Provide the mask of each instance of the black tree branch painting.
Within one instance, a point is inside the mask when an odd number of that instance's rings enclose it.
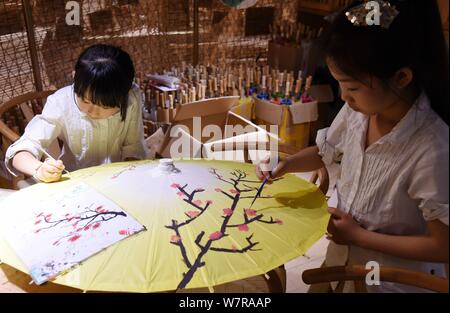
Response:
[[[246,237],[246,245],[239,248],[233,245],[230,247],[219,247],[221,239],[229,236],[228,229],[236,228],[240,231],[245,232],[249,232],[249,226],[253,223],[278,224],[284,224],[280,219],[275,219],[271,216],[267,217],[253,209],[245,208],[242,209],[242,222],[230,224],[230,221],[238,210],[239,200],[253,198],[255,195],[261,182],[256,180],[249,180],[246,172],[239,170],[233,170],[227,178],[220,174],[217,169],[211,168],[210,173],[218,180],[229,185],[232,189],[226,190],[217,187],[215,191],[220,193],[230,200],[230,204],[229,208],[224,208],[221,216],[222,221],[218,230],[210,234],[205,239],[205,232],[201,231],[196,237],[195,244],[199,249],[199,251],[192,260],[188,256],[185,244],[180,232],[181,228],[191,223],[203,215],[212,204],[211,200],[204,201],[197,199],[205,190],[202,188],[198,188],[188,191],[188,184],[181,185],[175,183],[170,186],[177,190],[177,195],[182,197],[183,201],[193,208],[185,213],[187,219],[182,222],[173,219],[170,225],[166,225],[166,228],[171,229],[174,233],[170,239],[171,244],[177,246],[180,250],[183,262],[186,265],[187,271],[183,273],[183,278],[178,285],[178,289],[185,288],[191,280],[198,269],[206,265],[202,258],[210,251],[222,253],[246,253],[250,251],[257,251],[262,250],[257,248],[259,242],[254,239],[254,233]],[[269,199],[273,197],[269,195],[258,197],[262,199]]]
[[[52,214],[46,214],[42,212],[36,215],[36,218],[34,223],[37,228],[34,232],[36,234],[51,228],[60,227],[68,227],[69,231],[56,240],[53,244],[55,246],[60,244],[62,239],[68,238],[68,241],[74,242],[82,236],[83,231],[95,230],[101,226],[101,224],[109,221],[120,216],[125,217],[127,216],[125,212],[121,211],[111,211],[106,209],[101,205],[93,209],[94,204],[92,204],[82,209],[81,208],[79,213],[73,214],[66,214],[60,218],[53,219]],[[119,230],[119,234],[124,235],[129,235],[128,230]]]

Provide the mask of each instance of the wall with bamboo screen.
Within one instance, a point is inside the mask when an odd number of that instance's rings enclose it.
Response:
[[[225,6],[219,1],[204,1],[205,4],[199,8],[200,31],[199,50],[199,60],[203,63],[225,63],[248,62],[254,60],[259,57],[262,60],[267,57],[267,47],[269,36],[267,25],[272,24],[270,22],[282,19],[295,19],[297,5],[297,1],[281,1],[259,0],[257,5],[246,10],[238,10]]]
[[[227,7],[218,0],[77,0],[81,8],[81,26],[68,26],[65,21],[67,0],[0,0],[0,103],[20,94],[37,89],[59,88],[70,83],[72,70],[76,58],[85,47],[95,43],[109,43],[122,46],[132,55],[137,71],[143,73],[161,70],[183,62],[192,63],[198,54],[198,63],[224,63],[247,62],[258,59],[263,60],[267,57],[268,31],[268,24],[284,21],[298,22],[303,18],[297,13],[300,11],[320,17],[348,4],[351,0],[259,0],[255,6],[246,10],[238,10]],[[194,3],[198,4],[199,37],[197,42],[194,37]],[[439,0],[444,13],[444,23],[448,31],[448,0]],[[27,5],[32,24],[27,28],[25,14]]]
[[[81,11],[81,26],[68,26],[64,18],[69,11],[64,7],[67,1],[55,0],[0,0],[0,103],[17,95],[37,89],[59,88],[70,83],[72,70],[77,57],[84,48],[95,43],[108,43],[121,46],[132,55],[137,71],[143,73],[161,70],[184,61],[190,64],[193,60],[194,0],[79,0]],[[198,59],[200,63],[233,62],[252,60],[258,57],[263,59],[266,55],[268,38],[267,29],[258,32],[261,22],[251,20],[251,16],[246,18],[246,11],[229,8],[217,0],[199,0],[199,26]],[[265,24],[277,19],[295,17],[297,0],[274,1],[270,0],[260,0],[255,8],[267,8],[265,17],[270,18]],[[33,24],[27,31],[24,2],[28,2]],[[32,61],[33,54],[36,58],[35,67]],[[36,81],[36,76],[42,80],[42,84]],[[30,29],[34,38],[30,37]]]
[[[131,54],[137,70],[141,72],[156,71],[183,60],[190,61],[192,53],[192,34],[189,15],[189,1],[173,1],[151,0],[144,1],[124,0],[115,1],[89,0],[79,1],[81,10],[81,26],[68,26],[65,21],[66,14],[65,1],[57,0],[29,0],[32,13],[34,38],[39,68],[43,89],[58,88],[70,83],[75,60],[83,49],[95,43],[107,43],[121,46]],[[24,7],[22,1],[0,0],[0,102],[36,88],[34,80],[30,51],[32,51],[24,19]]]
[[[12,1],[2,0],[0,3],[0,103],[14,96],[34,89],[32,70],[24,19],[22,12],[18,7],[20,7],[20,1]]]

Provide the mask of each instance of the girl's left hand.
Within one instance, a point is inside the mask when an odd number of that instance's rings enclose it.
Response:
[[[354,245],[360,234],[364,229],[355,221],[351,215],[344,212],[336,208],[329,207],[328,211],[331,215],[328,226],[327,231],[327,238],[331,240],[337,244],[344,245]]]

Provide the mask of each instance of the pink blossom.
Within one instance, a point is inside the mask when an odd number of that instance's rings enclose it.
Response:
[[[73,242],[77,240],[82,236],[78,234],[75,234],[75,235],[69,238],[68,241]]]
[[[176,194],[179,196],[184,196],[184,193],[182,192],[177,192]]]
[[[207,199],[206,204],[210,205],[214,202],[212,200],[208,200]]]
[[[233,210],[230,208],[225,208],[224,210],[223,208],[224,215],[227,216],[231,216],[233,214]]]
[[[192,218],[196,217],[201,213],[198,211],[189,211],[185,213],[187,214],[187,215]]]
[[[215,240],[220,239],[223,235],[224,234],[219,231],[217,231],[215,232],[211,234],[210,233],[209,239],[211,240]]]
[[[42,222],[43,221],[39,220],[34,223],[36,225]]]
[[[279,219],[276,219],[275,222],[280,225],[283,225],[283,221]]]
[[[247,232],[249,229],[248,225],[246,224],[242,224],[238,226],[238,229],[241,231]]]
[[[177,243],[181,242],[181,237],[176,235],[172,235],[170,238],[170,241],[173,243]]]
[[[231,248],[232,251],[237,251],[238,250],[236,246],[234,245],[232,245]]]
[[[221,192],[224,191],[220,188],[215,188],[215,191],[217,192]]]
[[[194,204],[198,206],[202,205],[202,201],[200,200],[196,200],[192,202]]]
[[[174,183],[169,186],[172,188],[178,188],[181,186],[179,185],[180,184]]]
[[[238,194],[239,192],[238,191],[234,189],[230,189],[230,191],[229,189],[230,193],[234,194]]]
[[[246,215],[251,216],[255,216],[257,213],[257,211],[252,209],[246,209],[244,210],[246,214]]]

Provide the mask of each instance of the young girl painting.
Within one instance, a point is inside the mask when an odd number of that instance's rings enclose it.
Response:
[[[345,104],[329,128],[318,131],[317,146],[307,148],[281,162],[271,172],[257,166],[257,174],[261,179],[278,177],[285,173],[310,171],[335,163],[339,163],[340,171],[336,187],[338,202],[336,208],[328,208],[331,216],[328,228],[328,237],[330,241],[325,265],[366,264],[373,260],[381,266],[392,266],[445,276],[444,265],[449,260],[449,192],[448,65],[444,39],[436,2],[427,0],[412,1],[378,1],[382,15],[381,24],[366,24],[362,2],[355,3],[337,15],[323,38],[323,47],[330,72],[339,83]],[[380,285],[367,286],[368,292],[423,291],[419,289],[382,281]],[[346,289],[351,291],[351,284],[347,284]]]
[[[24,135],[9,147],[6,153],[5,163],[9,171],[15,175],[19,172],[32,176],[39,182],[52,182],[60,180],[64,168],[70,171],[111,162],[144,159],[146,155],[142,117],[142,99],[139,89],[133,83],[135,72],[133,63],[128,53],[115,46],[98,44],[87,48],[80,56],[75,66],[74,83],[57,91],[48,98],[41,115],[35,116],[27,126]],[[47,149],[57,138],[62,144],[62,151],[58,161],[48,158],[42,163],[43,154],[41,149]]]

